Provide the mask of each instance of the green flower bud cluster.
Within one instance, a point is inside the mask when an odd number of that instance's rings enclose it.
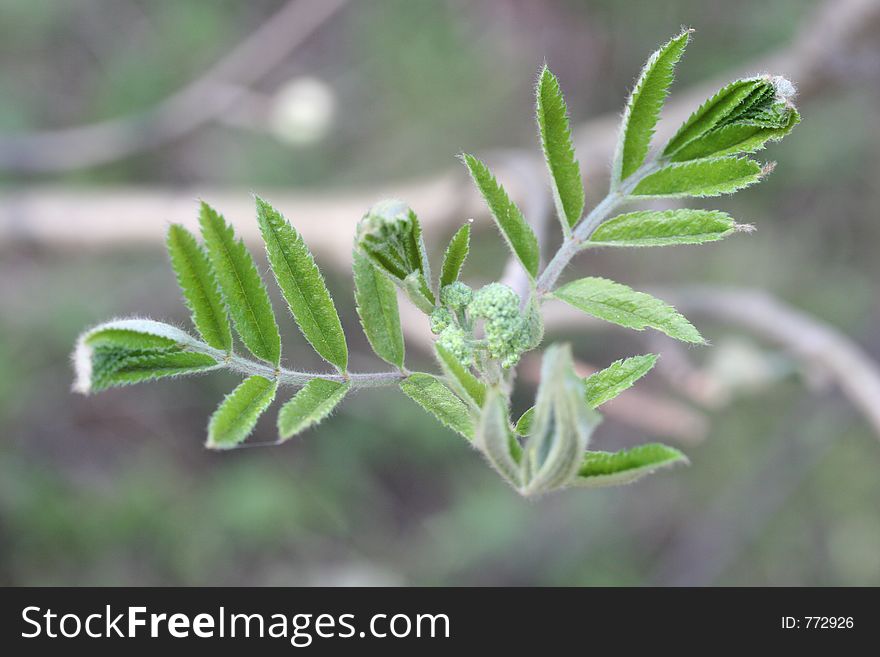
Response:
[[[481,346],[485,357],[500,361],[503,367],[507,368],[516,364],[522,353],[530,348],[530,328],[527,319],[520,310],[520,298],[512,288],[500,283],[490,283],[476,292],[463,283],[457,282],[444,287],[440,292],[441,305],[430,316],[432,332],[439,335],[437,343],[453,355],[466,367],[474,364],[476,352]],[[473,334],[474,320],[483,320],[484,340],[478,340]]]
[[[477,291],[468,307],[468,313],[472,318],[484,320],[484,331],[488,355],[492,358],[500,360],[503,367],[507,368],[516,364],[522,353],[529,349],[530,331],[528,323],[520,309],[520,298],[513,289],[501,283],[491,283]]]

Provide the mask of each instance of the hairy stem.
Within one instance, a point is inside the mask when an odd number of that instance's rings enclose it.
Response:
[[[630,194],[637,184],[646,176],[660,168],[657,158],[650,160],[634,173],[622,184],[612,187],[606,197],[589,212],[575,227],[571,234],[567,236],[558,250],[539,277],[536,283],[536,294],[539,299],[552,290],[560,275],[571,260],[583,247],[583,243],[588,240],[596,229],[621,205],[630,200]]]
[[[194,341],[189,346],[192,350],[210,355],[221,363],[226,368],[249,376],[256,375],[269,379],[277,379],[280,385],[295,386],[303,386],[311,380],[317,378],[338,382],[349,382],[352,388],[359,388],[378,387],[394,385],[408,376],[409,372],[403,369],[394,371],[363,373],[338,372],[328,373],[315,373],[290,370],[280,367],[276,368],[269,364],[251,360],[234,353],[228,354],[199,341]]]

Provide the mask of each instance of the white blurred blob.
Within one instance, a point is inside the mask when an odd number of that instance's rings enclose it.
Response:
[[[330,86],[320,79],[309,77],[300,77],[288,81],[276,94],[270,117],[270,126],[272,131],[278,138],[291,144],[300,146],[313,144],[323,139],[328,133],[333,122],[336,108],[336,97]]]

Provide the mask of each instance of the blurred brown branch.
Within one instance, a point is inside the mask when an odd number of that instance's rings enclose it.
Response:
[[[128,155],[158,139],[162,144],[217,116],[220,106],[229,107],[245,85],[261,77],[345,2],[303,0],[288,4],[199,81],[175,95],[146,115],[155,127],[174,117],[179,105],[193,110],[181,124],[169,126],[167,133],[139,129],[141,119],[120,119],[109,132],[115,145],[101,146],[101,136],[90,133],[94,126],[16,138],[0,138],[0,167],[39,159],[27,144],[36,145],[60,159],[55,169],[78,168]],[[34,185],[21,187],[0,197],[0,244],[21,240],[56,246],[88,247],[116,243],[162,242],[166,221],[193,225],[193,198],[208,198],[234,221],[253,214],[249,194],[200,187],[182,191],[148,189],[74,190],[65,187]],[[366,208],[382,196],[400,196],[419,212],[429,232],[449,228],[448,223],[485,212],[483,204],[458,168],[425,180],[393,183],[369,190],[314,193],[262,190],[263,195],[294,220],[306,239],[314,243],[324,260],[345,268],[350,264],[350,229]],[[840,74],[847,61],[880,61],[880,40],[873,38],[880,26],[880,3],[870,0],[837,0],[821,6],[790,46],[729,73],[725,78],[745,72],[768,70],[785,75],[800,85],[800,103],[874,70],[868,66],[852,66],[849,76]],[[486,157],[511,194],[524,208],[543,207],[546,191],[534,182],[546,179],[543,162],[531,153],[497,152]],[[613,113],[588,121],[575,130],[576,145],[587,185],[597,189],[607,178],[607,164],[615,142],[619,115]],[[664,139],[719,83],[713,81],[673,95],[658,129],[658,139]],[[259,240],[254,221],[242,221],[237,227],[246,240]],[[204,89],[221,88],[228,104],[216,104]],[[252,68],[241,69],[255,58],[259,60]],[[261,42],[268,44],[266,53],[259,49]]]
[[[0,169],[24,173],[60,172],[85,168],[118,160],[138,152],[159,147],[176,140],[215,119],[248,95],[247,87],[261,79],[283,61],[311,35],[347,4],[349,0],[290,0],[202,76],[144,113],[77,127],[18,135],[0,135]]]

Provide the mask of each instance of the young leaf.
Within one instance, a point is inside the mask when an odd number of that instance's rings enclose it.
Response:
[[[221,364],[208,354],[182,351],[174,347],[159,349],[137,350],[128,350],[105,347],[99,347],[94,350],[91,362],[91,372],[90,381],[82,392],[95,392],[116,386],[121,386],[163,378],[203,372],[217,367]]]
[[[614,398],[632,385],[654,367],[659,356],[653,354],[647,354],[627,358],[616,361],[607,368],[595,373],[584,380],[584,387],[587,402],[593,409]]]
[[[585,195],[579,165],[575,157],[566,105],[557,78],[545,65],[539,76],[536,94],[536,113],[544,155],[551,177],[553,194],[558,216],[566,234],[580,220],[585,204]]]
[[[535,407],[533,406],[523,413],[518,420],[515,426],[515,434],[522,436],[526,436],[530,434],[533,425],[535,412]]]
[[[200,221],[201,231],[221,289],[229,310],[241,339],[254,356],[277,366],[280,361],[281,346],[280,337],[268,294],[252,257],[241,240],[236,240],[232,228],[223,217],[204,202],[201,204]]]
[[[522,475],[518,460],[519,444],[511,432],[508,420],[508,414],[505,399],[494,387],[488,393],[486,405],[481,414],[474,440],[474,444],[485,456],[489,462],[502,476],[509,483],[517,489],[522,485]]]
[[[455,357],[441,345],[435,342],[435,348],[441,367],[461,397],[469,399],[479,408],[484,407],[486,392],[486,386],[462,365],[461,361]]]
[[[232,336],[226,309],[223,303],[208,256],[190,232],[180,224],[171,224],[167,234],[167,246],[171,262],[186,303],[192,314],[193,324],[207,344],[221,351],[230,352],[232,348]]]
[[[202,344],[185,332],[171,325],[146,319],[131,318],[114,320],[99,325],[84,332],[79,336],[73,356],[75,374],[74,391],[86,394],[96,389],[96,375],[99,379],[103,374],[96,372],[96,364],[105,374],[123,358],[139,355],[178,352],[196,347]],[[99,363],[97,356],[98,351],[103,352]],[[202,365],[207,365],[207,361],[202,361]]]
[[[573,484],[580,487],[604,487],[631,483],[661,468],[668,467],[678,463],[688,464],[688,458],[678,450],[659,443],[643,445],[613,453],[605,452],[587,452]]]
[[[310,381],[282,406],[278,418],[280,443],[323,421],[343,399],[350,388],[350,384],[331,381],[319,378],[315,378]]]
[[[273,401],[278,387],[278,381],[264,378],[260,376],[251,376],[238,385],[223,401],[211,417],[208,429],[207,447],[213,449],[226,449],[234,447],[244,441],[253,430],[260,416]]]
[[[690,196],[701,197],[715,196],[734,192],[758,182],[767,171],[758,163],[750,159],[732,156],[702,159],[668,165],[642,179],[630,194],[635,197],[669,198]]]
[[[696,328],[692,325],[670,305],[645,293],[635,291],[627,286],[604,278],[590,277],[574,281],[564,285],[553,292],[552,296],[582,311],[601,319],[636,330],[642,330],[647,327],[653,328],[682,341],[700,344],[706,343]]]
[[[738,123],[727,125],[712,131],[701,138],[690,143],[677,151],[670,159],[677,162],[709,157],[716,157],[726,155],[753,153],[764,148],[767,142],[779,141],[790,132],[800,121],[800,114],[792,108],[786,123],[781,127],[770,127],[759,125]]]
[[[663,152],[663,157],[671,157],[679,149],[691,142],[701,137],[727,120],[739,110],[747,109],[751,102],[757,100],[756,95],[760,97],[767,89],[768,85],[772,88],[767,79],[761,76],[737,80],[730,83],[718,91],[690,116],[666,145]]]
[[[650,57],[640,75],[630,96],[623,118],[613,165],[613,181],[618,182],[627,178],[644,163],[659,115],[664,103],[670,86],[673,80],[674,68],[681,57],[687,45],[691,30],[686,30],[669,41]]]
[[[463,154],[462,158],[479,190],[486,201],[497,224],[508,245],[531,277],[535,278],[539,266],[540,254],[537,238],[519,209],[509,197],[504,189],[496,180],[483,162],[469,154]]]
[[[259,226],[274,275],[292,314],[304,337],[322,357],[343,372],[347,367],[348,353],[346,341],[336,309],[319,270],[310,251],[300,235],[284,217],[268,203],[257,196],[256,201]]]
[[[529,436],[523,450],[523,493],[527,495],[544,492],[566,485],[577,472],[592,432],[601,419],[598,414],[584,403],[582,382],[575,372],[569,345],[551,345],[544,354],[534,416]]]
[[[591,236],[585,246],[639,247],[685,244],[697,244],[720,240],[734,232],[738,227],[730,216],[723,212],[705,210],[679,209],[662,211],[639,211],[620,215],[601,224]]]
[[[471,228],[469,223],[462,226],[453,236],[444,254],[440,278],[440,289],[457,281],[459,277],[461,269],[468,254]]]
[[[363,329],[374,352],[385,361],[399,368],[403,367],[405,353],[404,340],[401,328],[396,290],[394,285],[387,276],[378,271],[368,258],[356,250],[353,255],[353,269],[357,309]]]
[[[475,431],[475,425],[474,420],[467,407],[448,387],[435,376],[424,373],[414,373],[400,383],[400,388],[406,395],[439,420],[443,424],[469,440],[473,439]]]

